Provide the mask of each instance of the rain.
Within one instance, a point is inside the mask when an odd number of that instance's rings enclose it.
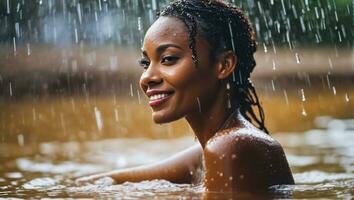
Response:
[[[198,185],[175,184],[162,180],[114,185],[106,181],[100,185],[76,186],[73,180],[84,175],[156,162],[172,155],[196,143],[192,130],[185,121],[181,120],[168,124],[154,124],[151,118],[151,111],[144,93],[140,88],[139,81],[143,69],[138,65],[145,32],[154,21],[157,14],[171,1],[165,0],[0,0],[0,94],[0,197],[29,198],[54,197],[124,198],[137,199],[141,197],[174,198],[200,198],[204,194]],[[296,198],[353,198],[354,156],[354,101],[354,2],[350,0],[228,0],[228,2],[241,8],[249,17],[255,32],[257,47],[255,58],[257,64],[251,76],[266,117],[266,125],[272,136],[284,146],[297,185],[293,187],[274,187],[275,195],[291,194]],[[201,113],[205,107],[199,97],[195,100]],[[236,179],[245,179],[244,175],[234,177],[224,175],[230,182]],[[233,39],[231,22],[226,22]],[[230,40],[232,50],[239,45]],[[218,198],[229,197],[225,194],[216,194]],[[233,73],[233,81],[240,75]],[[199,174],[191,170],[191,175]],[[231,108],[230,98],[227,106]]]

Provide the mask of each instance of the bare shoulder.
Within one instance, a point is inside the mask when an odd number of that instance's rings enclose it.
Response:
[[[226,150],[231,148],[234,150],[241,150],[245,148],[250,148],[256,150],[262,148],[266,148],[269,150],[274,149],[281,148],[281,146],[277,141],[267,134],[257,129],[243,128],[238,129],[234,128],[235,129],[229,129],[219,133],[209,140],[205,148],[212,151],[218,151],[218,149],[222,150]]]
[[[209,170],[207,168],[206,178],[215,177],[219,174],[213,173],[213,169],[218,169],[232,179],[228,190],[245,190],[249,191],[258,190],[266,190],[270,185],[285,184],[292,184],[294,183],[292,175],[282,147],[277,141],[265,133],[255,128],[243,128],[239,129],[230,129],[216,135],[207,142],[204,151],[206,166]],[[211,187],[217,187],[213,189],[220,191],[217,185],[209,184]]]

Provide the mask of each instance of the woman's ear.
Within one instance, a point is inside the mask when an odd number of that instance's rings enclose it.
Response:
[[[216,73],[218,79],[224,79],[228,77],[235,69],[237,64],[237,58],[236,54],[232,51],[227,51],[222,53],[218,56],[218,60],[216,70],[217,70]]]

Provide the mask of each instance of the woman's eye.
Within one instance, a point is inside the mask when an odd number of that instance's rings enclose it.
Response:
[[[178,60],[178,57],[170,56],[166,56],[162,58],[161,63],[166,64],[172,64]]]
[[[149,67],[150,63],[150,61],[146,59],[142,58],[144,59],[141,59],[138,61],[140,66],[144,68],[145,69],[147,69]]]

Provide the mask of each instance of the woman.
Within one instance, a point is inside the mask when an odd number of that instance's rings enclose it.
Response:
[[[265,191],[269,186],[281,184],[293,184],[294,181],[282,148],[279,143],[270,137],[264,125],[264,115],[254,88],[249,80],[250,74],[255,66],[255,61],[253,55],[256,49],[253,31],[247,19],[238,8],[220,1],[200,0],[180,0],[172,3],[162,11],[159,17],[146,33],[142,49],[142,58],[140,64],[144,69],[140,81],[141,87],[149,99],[149,104],[152,109],[152,117],[155,123],[167,123],[184,117],[192,128],[202,148],[195,146],[159,163],[96,175],[81,179],[82,182],[108,176],[112,178],[118,183],[129,181],[133,182],[156,179],[164,179],[177,183],[191,183],[202,165],[204,170],[203,184],[206,190],[219,192],[250,191]],[[253,110],[254,105],[259,110],[259,119]]]

